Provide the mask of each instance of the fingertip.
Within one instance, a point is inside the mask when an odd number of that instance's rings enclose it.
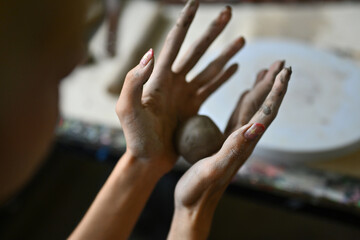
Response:
[[[225,79],[223,80],[226,81],[232,77],[233,75],[238,70],[239,66],[237,63],[235,63],[233,64],[225,70],[224,75]]]
[[[232,46],[231,46],[233,50],[231,50],[236,52],[243,48],[244,44],[245,46],[245,41],[244,37],[241,36],[239,37],[233,42]]]
[[[236,72],[239,68],[239,64],[235,63],[233,64],[229,67],[229,71],[233,72],[232,73],[232,74]]]
[[[284,67],[285,63],[285,60],[280,60],[275,63],[277,67],[277,69],[281,69],[280,70]]]
[[[232,16],[232,10],[231,6],[227,5],[225,8],[225,12],[227,12],[229,16],[229,20]]]
[[[274,71],[278,73],[279,72],[283,69],[285,64],[285,60],[279,60],[277,61],[276,61],[271,65],[269,70],[272,71]]]
[[[263,69],[262,69],[258,72],[257,77],[257,81],[260,81],[264,78],[268,71],[269,70],[265,68]]]
[[[284,68],[282,70],[279,75],[282,75],[280,76],[280,80],[283,84],[286,80],[287,83],[289,81],[292,74],[292,70],[291,65],[290,67]]]
[[[142,67],[146,67],[153,58],[154,56],[154,52],[152,48],[150,48],[145,54],[140,61],[140,66]]]
[[[226,6],[225,9],[222,10],[219,15],[216,21],[217,24],[227,24],[231,18],[232,16],[232,12],[230,7],[228,6]]]
[[[292,67],[290,66],[286,69],[288,70],[290,75],[292,75]]]
[[[237,40],[237,42],[243,46],[245,45],[246,41],[244,37],[242,36],[240,36]]]

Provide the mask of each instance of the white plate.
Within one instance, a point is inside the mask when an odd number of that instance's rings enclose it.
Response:
[[[209,115],[218,125],[222,130],[226,125],[227,121],[241,92],[251,87],[258,71],[264,67],[268,67],[276,60],[286,59],[286,66],[292,65],[293,73],[286,96],[276,119],[263,136],[254,153],[272,159],[288,161],[292,160],[296,161],[315,160],[338,156],[359,148],[360,141],[360,69],[350,61],[342,59],[326,52],[321,51],[310,46],[294,42],[271,40],[263,40],[248,44],[241,52],[234,57],[235,61],[240,63],[240,68],[237,74],[219,90],[211,96],[200,110],[201,114]]]

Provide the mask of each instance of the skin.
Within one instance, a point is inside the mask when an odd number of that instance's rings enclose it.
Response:
[[[195,15],[198,5],[198,1],[190,1],[183,10],[176,24],[169,33],[156,65],[152,59],[146,69],[134,68],[127,76],[122,93],[116,106],[116,110],[123,128],[128,146],[127,151],[138,158],[145,159],[150,159],[158,166],[163,166],[165,172],[172,168],[178,156],[174,149],[172,139],[177,126],[196,114],[202,104],[207,98],[212,93],[236,71],[236,65],[223,69],[228,60],[242,48],[244,41],[241,37],[232,42],[221,54],[193,79],[188,82],[186,76],[212,42],[224,28],[230,19],[232,10],[226,7],[201,38],[193,44],[178,64],[173,65],[191,22]]]
[[[0,44],[2,48],[0,56],[0,110],[1,114],[0,121],[0,205],[9,200],[28,182],[41,164],[52,142],[55,124],[58,118],[58,85],[61,79],[71,71],[82,57],[83,41],[83,24],[85,5],[81,0],[73,2],[69,0],[61,1],[47,1],[43,0],[27,1],[6,1],[0,0],[0,32],[4,33],[0,38]],[[63,18],[65,11],[67,17]]]
[[[223,193],[233,177],[250,155],[255,147],[261,136],[251,140],[245,138],[244,133],[255,123],[262,123],[267,129],[275,118],[284,96],[291,74],[291,69],[285,68],[278,73],[279,67],[274,72],[272,67],[284,65],[280,61],[273,64],[266,76],[271,74],[272,78],[263,77],[255,84],[254,88],[241,97],[229,121],[227,132],[229,135],[222,147],[217,154],[201,160],[195,164],[182,176],[177,185],[175,191],[175,211],[168,239],[206,239],[209,233],[212,218],[217,205]],[[265,98],[263,104],[257,100]],[[264,110],[265,106],[269,107],[270,110]],[[245,101],[246,98],[252,98],[251,100]],[[247,122],[244,126],[242,121]],[[240,111],[242,107],[245,111]],[[265,91],[266,86],[269,90]],[[241,115],[245,113],[250,115]]]
[[[177,22],[168,35],[155,65],[155,58],[147,53],[137,66],[127,74],[119,99],[116,105],[116,111],[123,129],[127,144],[126,152],[117,165],[79,225],[71,235],[69,239],[127,239],[150,194],[161,176],[168,172],[174,165],[178,157],[173,144],[173,140],[176,128],[184,121],[196,114],[199,108],[209,95],[213,92],[235,72],[237,66],[235,65],[225,68],[227,61],[242,48],[245,40],[241,37],[232,42],[221,54],[193,79],[187,82],[186,75],[197,62],[212,42],[224,28],[230,19],[231,15],[231,8],[225,8],[210,26],[203,36],[193,44],[181,60],[176,65],[174,62],[193,18],[199,5],[198,1],[189,1],[183,10]]]
[[[226,138],[232,133],[234,129],[238,128],[246,124],[256,111],[260,108],[260,104],[264,101],[274,82],[275,77],[284,66],[285,61],[277,61],[270,66],[269,70],[261,70],[258,74],[252,90],[246,91],[240,98],[225,130],[224,135],[219,131],[216,125],[212,126],[208,124],[209,118],[205,121],[202,116],[195,116],[192,118],[197,118],[197,121],[204,121],[204,127],[197,126],[202,129],[193,129],[190,123],[186,122],[177,128],[177,133],[176,144],[178,151],[188,162],[192,164],[204,157],[212,155],[220,149]],[[263,105],[261,108],[265,115],[269,115],[273,112],[269,106]],[[283,96],[284,91],[279,91],[278,97]],[[213,131],[217,133],[216,136],[210,137]],[[190,144],[186,141],[186,137],[188,137],[191,136],[190,140],[189,140]],[[284,77],[279,80],[285,82]],[[214,149],[214,146],[220,146],[218,147]],[[197,134],[200,130],[201,134]],[[192,144],[196,142],[199,144]],[[211,126],[213,129],[209,129]]]
[[[210,26],[203,36],[193,44],[186,54],[177,64],[173,64],[198,7],[198,1],[189,1],[179,18],[177,23],[170,32],[156,64],[153,55],[146,64],[139,64],[127,76],[115,110],[124,130],[127,143],[127,151],[121,158],[81,222],[69,238],[74,239],[127,239],[152,190],[159,179],[172,168],[177,157],[172,141],[176,127],[190,117],[195,115],[203,101],[236,71],[237,65],[225,67],[229,59],[244,46],[244,39],[240,37],[230,44],[221,54],[193,79],[186,79],[187,74],[230,20],[231,10],[227,7]],[[52,1],[38,0],[21,2],[0,0],[0,32],[7,32],[0,39],[1,46],[5,46],[0,57],[0,94],[1,111],[0,126],[1,145],[0,158],[0,199],[2,203],[14,196],[33,175],[50,146],[58,113],[58,85],[61,79],[70,72],[83,57],[85,28],[84,24],[86,5],[84,1]],[[183,177],[176,188],[176,210],[169,238],[183,236],[193,236],[206,237],[211,220],[212,213],[223,190],[231,177],[253,149],[256,141],[251,142],[244,141],[241,134],[250,125],[230,133],[237,128],[229,128],[229,136],[218,153],[195,164]],[[256,113],[250,122],[258,121],[268,126],[273,118],[281,101],[279,95],[285,89],[275,80],[276,94],[265,100],[266,106],[270,106],[271,114],[265,116],[261,111]],[[230,120],[236,127],[239,117],[236,113]],[[194,172],[202,173],[197,176]]]

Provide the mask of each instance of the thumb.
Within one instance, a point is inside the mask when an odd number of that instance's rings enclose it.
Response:
[[[125,79],[123,87],[119,98],[120,102],[125,102],[129,104],[133,107],[141,106],[141,101],[143,86],[149,78],[153,70],[154,64],[154,54],[153,49],[150,49],[142,58],[139,64],[128,73]]]

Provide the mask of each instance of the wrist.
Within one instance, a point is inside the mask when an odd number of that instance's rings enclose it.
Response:
[[[175,207],[175,209],[170,231],[169,234],[168,239],[207,239],[210,229],[212,221],[214,211],[210,209],[206,210],[205,208],[201,209],[197,208]]]
[[[138,157],[127,150],[122,156],[116,165],[114,171],[115,175],[122,175],[125,173],[130,174],[135,172],[138,178],[144,179],[141,181],[150,180],[150,182],[156,181],[157,182],[161,177],[167,173],[167,172],[161,165],[152,160],[154,159]]]
[[[97,196],[94,202],[80,224],[71,236],[76,239],[127,239],[150,195],[162,174],[151,166],[144,164],[132,155],[126,152],[116,165],[113,171]],[[121,231],[118,230],[121,225]]]
[[[174,156],[167,156],[164,154],[159,154],[156,156],[138,156],[138,154],[135,154],[130,150],[128,148],[121,158],[119,162],[123,162],[122,164],[129,166],[127,167],[136,168],[140,170],[138,171],[144,171],[150,174],[150,175],[157,176],[160,178],[170,171],[174,165],[175,161],[176,161]]]

